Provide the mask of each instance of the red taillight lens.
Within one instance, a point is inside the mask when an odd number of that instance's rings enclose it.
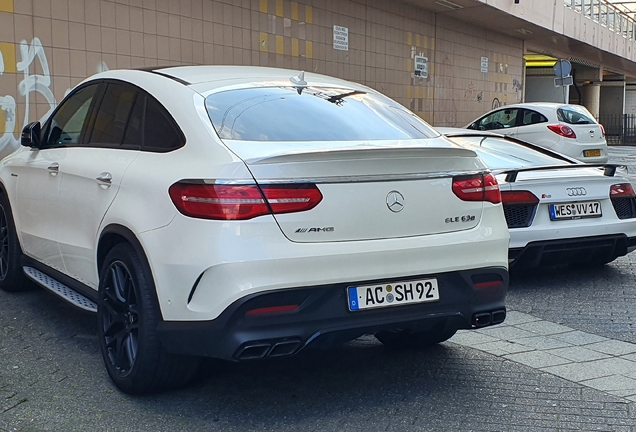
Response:
[[[550,125],[546,126],[552,131],[564,137],[569,138],[575,139],[576,138],[576,134],[575,133],[570,127],[565,125],[558,124],[556,125]]]
[[[322,195],[319,189],[313,184],[291,184],[289,185],[268,185],[262,186],[262,190],[274,214],[278,214],[303,211],[309,210],[316,206],[322,199]]]
[[[610,186],[610,198],[614,199],[621,198],[632,198],[636,197],[636,194],[631,184],[629,182],[624,184],[618,184]]]
[[[503,204],[529,204],[534,205],[538,203],[539,199],[532,193],[528,191],[501,191],[501,197]]]
[[[457,197],[464,201],[487,201],[496,204],[501,202],[501,196],[498,184],[496,178],[490,173],[484,175],[480,174],[468,176],[453,177],[452,190]]]
[[[606,133],[603,125],[601,124],[599,124],[602,134],[602,137],[605,137],[606,135]]]
[[[174,204],[181,213],[187,216],[198,218],[222,220],[244,220],[271,213],[284,213],[308,210],[316,206],[322,200],[322,195],[316,186],[312,184],[286,185],[267,185],[262,187],[262,191],[257,185],[231,185],[183,183],[179,182],[172,185],[169,189],[169,194]]]

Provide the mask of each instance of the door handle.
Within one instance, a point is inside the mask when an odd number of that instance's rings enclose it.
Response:
[[[110,187],[112,184],[112,176],[111,174],[107,172],[103,172],[95,179],[98,184],[103,187],[106,188]]]
[[[58,174],[59,170],[59,164],[56,162],[53,163],[47,167],[47,169],[52,176],[56,176]]]

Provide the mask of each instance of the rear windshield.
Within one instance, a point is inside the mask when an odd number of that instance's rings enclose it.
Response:
[[[596,123],[596,122],[590,113],[584,107],[574,106],[570,106],[557,109],[557,114],[559,121],[571,124],[592,124]]]
[[[490,169],[512,169],[532,166],[561,165],[573,163],[568,160],[550,156],[533,149],[505,139],[496,137],[462,136],[460,137],[450,137],[450,139],[463,147],[467,148],[476,152],[477,154]]]
[[[210,118],[217,132],[222,139],[257,141],[318,141],[397,140],[429,138],[440,135],[424,121],[397,103],[381,95],[342,88],[294,87],[268,87],[223,91],[206,97],[206,107]]]

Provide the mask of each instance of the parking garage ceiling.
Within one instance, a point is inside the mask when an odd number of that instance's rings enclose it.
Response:
[[[636,79],[636,64],[626,58],[607,52],[576,39],[568,37],[532,23],[513,15],[515,6],[512,0],[509,13],[493,7],[481,1],[475,0],[402,0],[403,2],[428,11],[487,29],[491,29],[493,21],[497,23],[497,32],[525,41],[526,52],[532,52],[559,58],[579,58],[591,64],[601,65],[610,70],[618,71]],[[613,2],[632,18],[636,13],[636,0],[632,1],[619,1]]]

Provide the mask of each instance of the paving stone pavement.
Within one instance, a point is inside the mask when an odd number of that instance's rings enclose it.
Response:
[[[477,349],[563,378],[631,401],[636,401],[636,344],[610,339],[540,319],[525,313],[510,311],[504,323],[495,327],[472,331],[461,331],[449,341],[457,344]]]

